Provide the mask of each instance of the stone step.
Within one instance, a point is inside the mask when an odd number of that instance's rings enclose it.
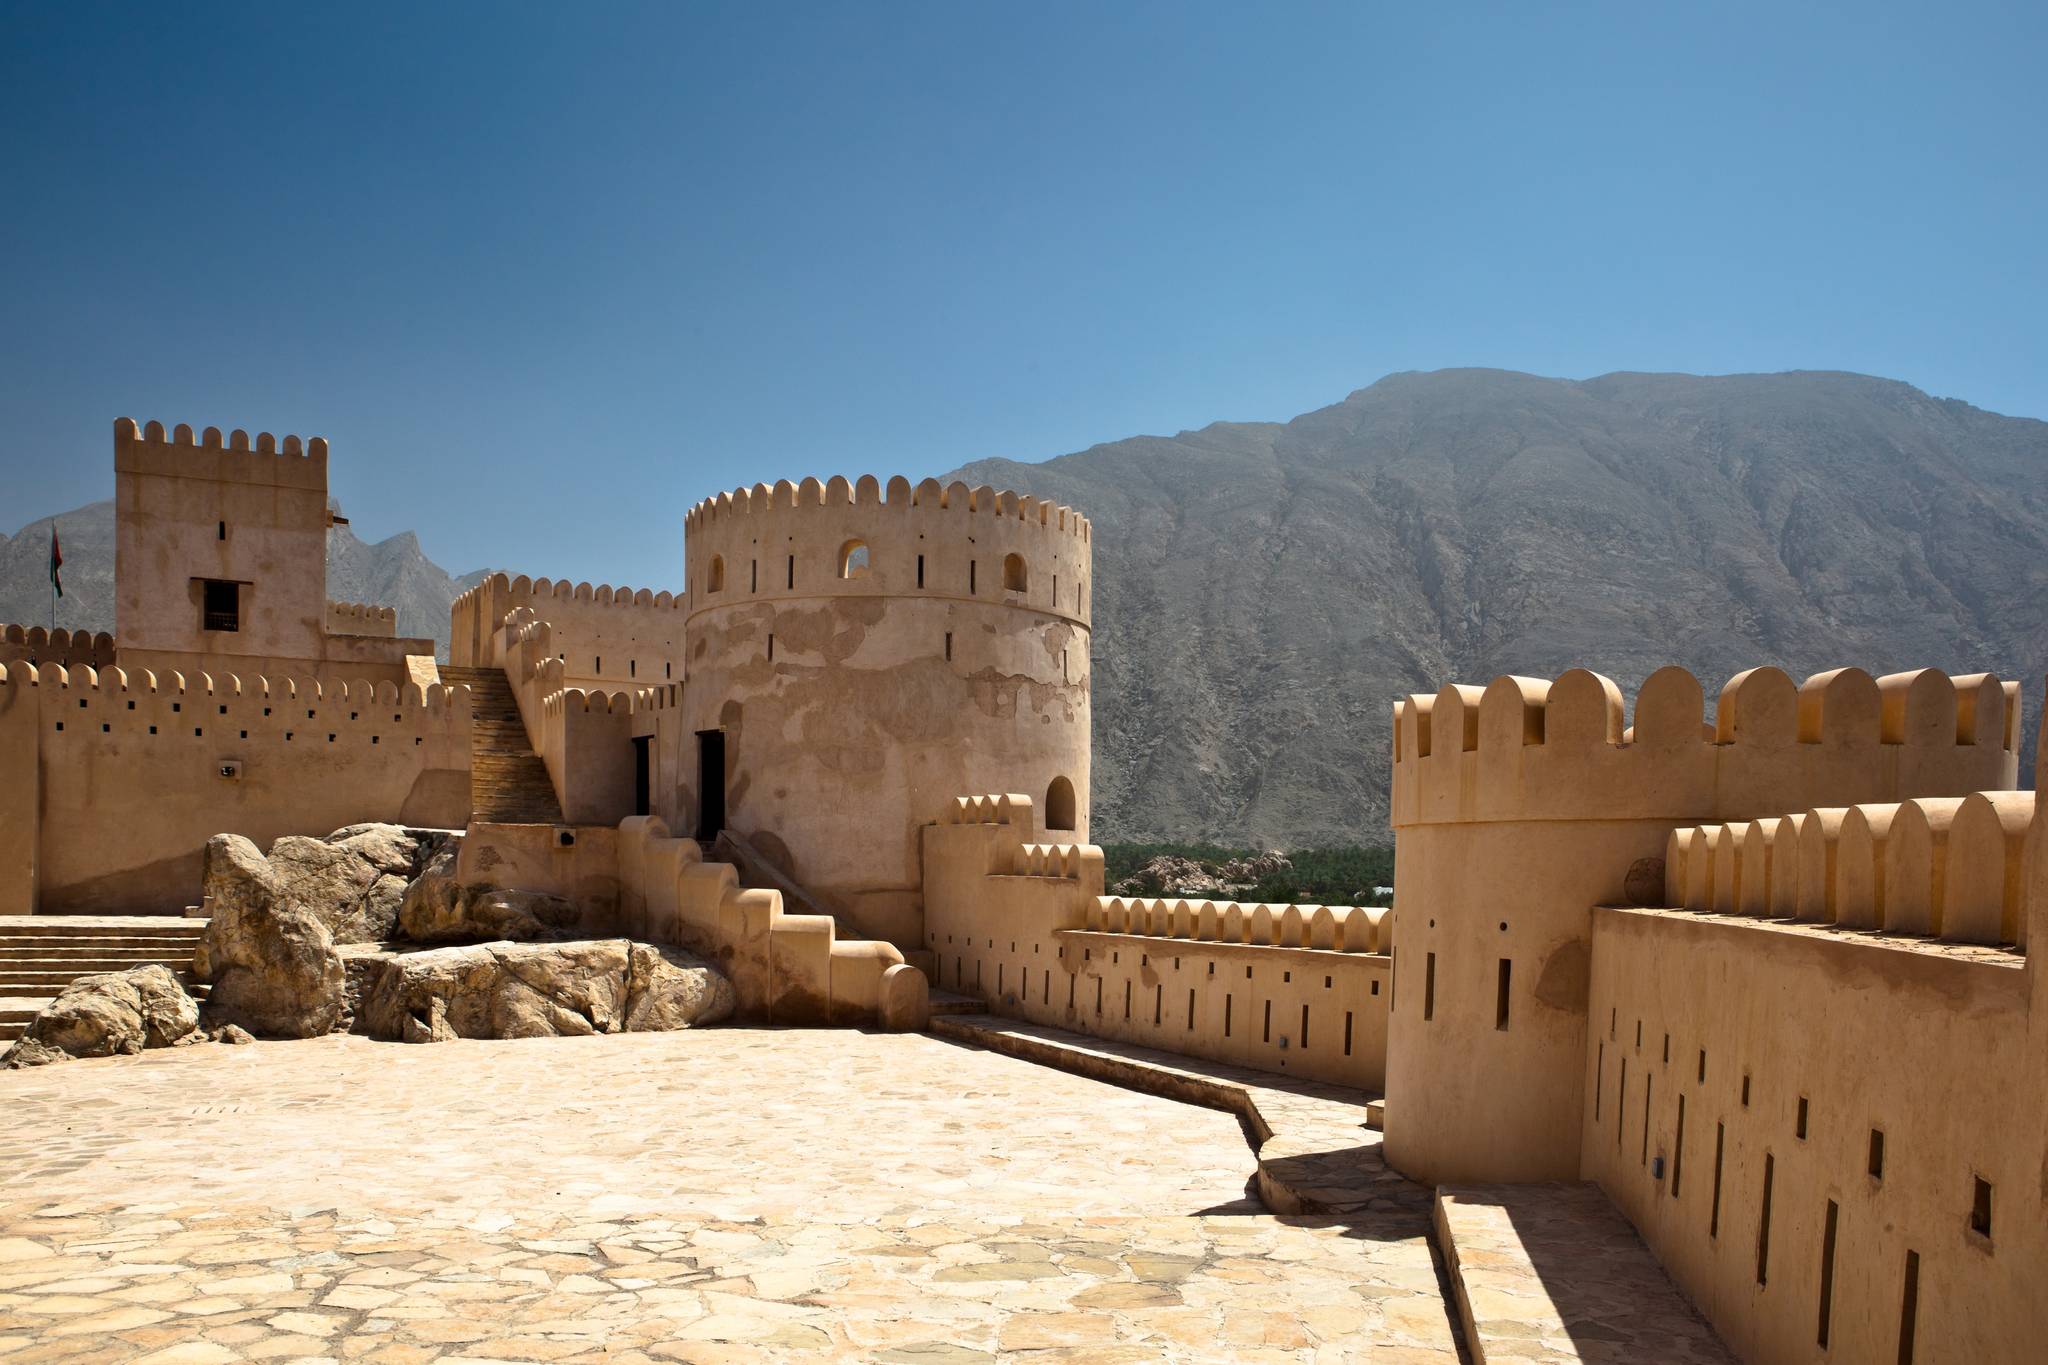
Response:
[[[1735,1365],[1736,1358],[1686,1300],[1620,1212],[1594,1183],[1557,1182],[1521,1185],[1443,1186],[1436,1193],[1433,1222],[1474,1365],[1496,1362],[1658,1361],[1681,1365]]]
[[[129,962],[79,968],[69,966],[53,968],[45,965],[0,961],[0,995],[33,993],[29,991],[15,991],[12,987],[61,987],[83,976],[128,970],[140,966],[163,965],[183,981],[193,975],[189,960],[182,964]]]
[[[197,944],[195,940],[143,946],[127,946],[95,943],[72,946],[50,946],[38,941],[0,951],[0,961],[16,962],[30,960],[65,961],[147,961],[180,956],[189,957]]]
[[[150,935],[196,933],[203,931],[207,920],[165,913],[160,915],[102,916],[56,914],[40,915],[0,915],[0,935],[27,933],[88,934],[130,932]]]
[[[988,1012],[986,1003],[977,998],[934,988],[929,991],[929,1010],[932,1015],[960,1015],[983,1014]]]
[[[18,955],[40,955],[56,952],[87,951],[189,952],[201,939],[200,935],[154,939],[71,937],[22,935],[0,939],[0,958]]]

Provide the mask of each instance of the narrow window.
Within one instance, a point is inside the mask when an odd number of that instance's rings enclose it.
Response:
[[[1430,952],[1426,955],[1425,974],[1425,987],[1423,1017],[1425,1021],[1433,1020],[1434,992],[1434,976],[1435,954]]]
[[[203,580],[202,593],[202,626],[205,631],[234,632],[239,631],[239,583],[227,580]]]
[[[711,559],[708,567],[706,589],[707,593],[718,593],[724,590],[724,564],[722,556],[714,555]]]
[[[1611,1007],[1610,1012],[1610,1030],[1609,1037],[1610,1041],[1615,1040],[1618,1015],[1618,1008]]]
[[[1643,1121],[1639,1164],[1647,1165],[1647,1150],[1650,1133],[1652,1112],[1652,1099],[1654,1088],[1654,1074],[1645,1074],[1644,1081]]]
[[[1161,1026],[1163,1019],[1163,982],[1155,986],[1155,997],[1154,1028]]]
[[[1230,1037],[1232,1032],[1234,995],[1226,993],[1223,1034],[1226,1038]]]
[[[1675,1200],[1679,1195],[1682,1176],[1682,1165],[1685,1130],[1685,1096],[1681,1093],[1678,1098],[1675,1136],[1672,1163],[1671,1195]]]
[[[1271,1043],[1271,1023],[1272,1003],[1270,999],[1264,1003],[1262,1042]]]
[[[787,557],[786,584],[787,590],[794,590],[794,561],[796,557],[792,554]]]
[[[1507,1031],[1509,1024],[1511,969],[1512,964],[1510,959],[1504,958],[1498,960],[1497,1000],[1496,1007],[1496,1030]]]
[[[1705,1050],[1701,1049],[1698,1054],[1697,1079],[1698,1083],[1704,1084],[1706,1076],[1706,1066],[1707,1058]]]
[[[925,556],[921,553],[916,556],[916,586],[921,590],[925,585]]]
[[[1124,1016],[1127,1022],[1131,1017],[1132,1001],[1132,982],[1127,979],[1126,984],[1124,1004]]]
[[[602,675],[602,661],[601,656],[594,656],[593,673]]]
[[[1626,1101],[1627,1059],[1624,1055],[1620,1062],[1617,1098],[1616,1147],[1618,1152],[1622,1145]]]
[[[1603,1040],[1597,1047],[1594,1105],[1594,1117],[1596,1121],[1600,1118],[1604,1085],[1604,1052],[1605,1044]]]
[[[1764,1166],[1757,1247],[1756,1282],[1760,1287],[1767,1283],[1771,1207],[1774,1172],[1774,1157],[1766,1153]]]
[[[1725,1133],[1725,1124],[1717,1122],[1716,1142],[1710,1211],[1710,1237],[1718,1237],[1718,1215],[1721,1191],[1723,1157]]]
[[[1824,1349],[1829,1345],[1830,1326],[1838,1220],[1838,1206],[1835,1200],[1828,1200],[1824,1225],[1818,1313],[1817,1344]]]
[[[1883,1179],[1885,1133],[1880,1129],[1873,1127],[1869,1134],[1868,1174],[1875,1179]]]
[[[629,677],[637,677],[637,660],[629,659]]]
[[[774,658],[774,654],[775,638],[773,633],[768,633],[766,640],[766,653],[767,661],[772,662]]]
[[[944,636],[944,656],[946,660],[950,662],[953,657],[953,636],[952,632],[946,632]]]
[[[1973,1202],[1969,1220],[1970,1230],[1988,1239],[1992,1236],[1992,1184],[1980,1177],[1975,1177],[1974,1182]]]
[[[1195,1016],[1196,994],[1195,988],[1190,988],[1188,992],[1187,1015],[1187,1028],[1192,1032]]]
[[[217,540],[224,542],[227,538],[224,520],[217,523]]]
[[[1028,590],[1028,572],[1025,561],[1021,555],[1013,553],[1005,556],[1003,567],[1004,587],[1006,591],[1021,593]]]
[[[1667,1033],[1663,1035],[1662,1056],[1662,1062],[1667,1065],[1670,1063],[1670,1035]]]
[[[1798,1099],[1795,1124],[1795,1137],[1801,1140],[1805,1140],[1807,1136],[1809,1105],[1808,1099],[1803,1096]]]
[[[1741,1093],[1740,1100],[1742,1107],[1747,1108],[1750,1102],[1750,1077],[1748,1073],[1744,1073],[1741,1084]]]
[[[1103,982],[1102,978],[1098,976],[1097,981],[1097,996],[1095,1004],[1095,1010],[1098,1015],[1103,1014]]]
[[[1048,831],[1073,831],[1077,828],[1076,794],[1072,782],[1064,776],[1058,776],[1048,785],[1045,808],[1045,826]]]
[[[1303,1004],[1301,1008],[1300,1036],[1299,1040],[1301,1048],[1306,1049],[1309,1045],[1309,1033],[1310,1029],[1309,1008],[1308,1004]]]
[[[1344,1032],[1343,1055],[1347,1057],[1352,1055],[1353,1011],[1346,1011],[1344,1018]]]
[[[1917,1295],[1919,1271],[1919,1258],[1916,1251],[1908,1250],[1906,1257],[1899,1334],[1898,1365],[1913,1365],[1917,1321]]]
[[[758,558],[750,560],[750,592],[758,592]]]
[[[1639,1051],[1642,1045],[1643,1025],[1640,1019],[1637,1022],[1635,1034],[1635,1046]]]
[[[977,579],[978,565],[977,561],[970,559],[970,595],[975,595],[977,591]]]

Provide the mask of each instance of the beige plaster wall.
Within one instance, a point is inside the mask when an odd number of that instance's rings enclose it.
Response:
[[[1406,699],[1396,708],[1392,814],[1397,844],[1394,1006],[1389,1035],[1387,1153],[1399,1170],[1436,1184],[1576,1177],[1591,905],[1623,902],[1627,870],[1639,859],[1660,859],[1676,826],[1739,824],[1791,810],[1834,808],[2011,786],[2017,773],[2018,690],[1986,674],[1954,680],[1930,670],[1876,679],[1852,668],[1819,675],[1798,686],[1777,669],[1753,669],[1730,680],[1707,727],[1701,685],[1681,669],[1662,669],[1643,684],[1630,727],[1613,681],[1576,669],[1553,682],[1513,677]]]
[[[325,628],[329,634],[390,638],[396,638],[396,611],[393,607],[329,601],[327,605]]]
[[[1377,1090],[1384,1084],[1389,962],[1379,936],[1389,913],[1348,907],[1246,906],[1199,901],[1147,901],[1103,896],[1101,850],[1085,846],[1035,843],[1035,804],[1024,795],[957,800],[947,822],[923,830],[927,959],[942,989],[983,999],[996,1013],[1096,1036],[1244,1066]]]
[[[918,834],[962,791],[1023,790],[1043,801],[1056,778],[1070,783],[1076,797],[1073,827],[1048,837],[1085,844],[1088,827],[1090,709],[1087,521],[1070,510],[991,490],[889,481],[836,479],[726,494],[692,509],[686,524],[691,606],[684,712],[682,827],[693,832],[698,813],[695,734],[716,729],[726,735],[726,821],[834,913],[867,933],[916,950],[925,940]],[[856,541],[868,550],[866,568],[842,577],[842,551]],[[1005,587],[1005,563],[1015,555],[1023,587]]]
[[[457,878],[464,885],[552,894],[577,906],[582,915],[578,932],[591,938],[625,934],[619,877],[618,830],[599,826],[575,827],[476,822],[469,825],[458,854]]]
[[[2038,1087],[2040,1035],[2030,1037],[2027,968],[2015,953],[1875,937],[1815,926],[1668,912],[1601,909],[1592,912],[1592,1021],[1581,1066],[1581,1165],[1631,1219],[1662,1263],[1745,1361],[1898,1361],[1907,1251],[1918,1253],[1916,1360],[2019,1361],[2038,1357],[2043,1323],[2038,1287],[2048,1270],[2048,1206],[2044,1206]],[[1837,1205],[1827,1348],[1819,1340],[1827,1203]],[[1969,1229],[1976,1178],[1992,1183],[1992,1236]],[[1772,1161],[1767,1265],[1758,1283],[1765,1157]],[[1882,1178],[1869,1174],[1873,1128],[1883,1132]]]
[[[265,845],[282,834],[325,834],[350,823],[374,820],[459,828],[469,817],[469,703],[467,689],[401,689],[391,684],[330,687],[294,680],[171,675],[0,665],[0,787],[8,790],[6,856],[0,870],[0,905],[15,911],[118,913],[175,912],[198,900],[201,855],[206,839],[217,832],[239,832]]]

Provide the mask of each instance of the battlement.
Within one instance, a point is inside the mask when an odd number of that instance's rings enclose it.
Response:
[[[34,664],[56,663],[66,667],[87,666],[98,668],[112,664],[116,656],[114,636],[106,632],[92,633],[85,631],[10,624],[0,627],[0,662],[19,661]]]
[[[516,618],[544,620],[553,628],[553,649],[563,657],[569,677],[631,686],[680,680],[685,598],[674,593],[494,573],[457,598],[451,606],[451,661],[459,665],[490,664],[495,635]]]
[[[250,707],[261,707],[259,719],[276,721],[280,729],[304,722],[362,722],[377,726],[388,713],[393,723],[406,723],[406,712],[437,726],[448,718],[459,718],[465,726],[471,703],[469,688],[459,685],[330,680],[252,675],[246,679],[230,673],[128,670],[113,665],[103,669],[0,662],[0,709],[6,709],[12,692],[37,694],[47,719],[65,723],[81,712],[102,727],[149,723],[163,715],[191,715],[194,727],[204,729],[207,715],[251,717]]]
[[[499,571],[455,598],[457,603],[481,602],[487,599],[503,604],[498,623],[502,623],[503,614],[523,606],[533,606],[542,611],[551,602],[576,603],[623,608],[681,609],[687,604],[685,599],[669,592],[591,584],[587,582],[572,583],[568,580],[532,579],[522,574],[513,577]]]
[[[1071,508],[1007,490],[998,491],[986,485],[970,488],[959,480],[943,487],[935,480],[927,478],[914,487],[902,476],[892,476],[885,488],[870,474],[851,482],[838,474],[823,483],[811,476],[794,485],[787,480],[739,488],[701,501],[685,515],[686,533],[694,533],[735,517],[853,507],[914,508],[1019,520],[1087,541],[1092,530],[1086,517]]]
[[[1965,795],[1814,809],[1740,823],[1694,826],[1673,830],[1666,843],[1665,898],[1671,908],[1757,918],[1790,919],[1963,943],[2025,946],[2028,937],[2024,902],[2026,837],[2037,807],[2034,791],[1985,791]]]
[[[1014,492],[925,480],[914,487],[900,475],[883,486],[871,475],[853,482],[837,477],[743,488],[700,502],[686,514],[686,552],[692,609],[700,611],[766,598],[842,595],[973,599],[1052,612],[1085,624],[1090,612],[1091,524],[1072,508]]]
[[[326,630],[331,634],[366,636],[389,638],[396,636],[396,608],[369,604],[328,601],[326,613]]]
[[[1705,723],[1703,687],[1688,671],[1672,666],[1650,675],[1637,696],[1633,725],[1626,725],[1622,693],[1612,680],[1579,668],[1552,681],[1504,675],[1484,688],[1450,684],[1434,695],[1409,696],[1394,706],[1393,825],[1521,820],[1669,819],[1684,823],[1752,816],[1763,811],[1839,806],[2012,787],[2017,777],[2020,713],[2019,685],[1986,673],[1954,677],[1930,668],[1875,678],[1855,667],[1820,673],[1797,685],[1778,668],[1755,668],[1734,676],[1722,690],[1713,725]]]
[[[1085,927],[1090,930],[1205,942],[1316,949],[1350,953],[1391,953],[1394,919],[1391,908],[1224,902],[1218,901],[1101,896],[1089,908]]]
[[[208,427],[195,438],[192,426],[180,423],[167,434],[163,423],[153,420],[139,427],[133,418],[122,417],[114,422],[116,471],[233,481],[271,483],[326,491],[329,445],[322,437],[304,439],[290,433],[281,439],[266,431],[253,437],[239,427],[225,436],[218,427]]]

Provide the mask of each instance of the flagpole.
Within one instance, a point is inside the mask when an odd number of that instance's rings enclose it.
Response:
[[[56,625],[57,579],[54,567],[50,575],[50,634],[54,637]],[[57,542],[57,522],[55,517],[52,517],[52,538],[53,552]]]

